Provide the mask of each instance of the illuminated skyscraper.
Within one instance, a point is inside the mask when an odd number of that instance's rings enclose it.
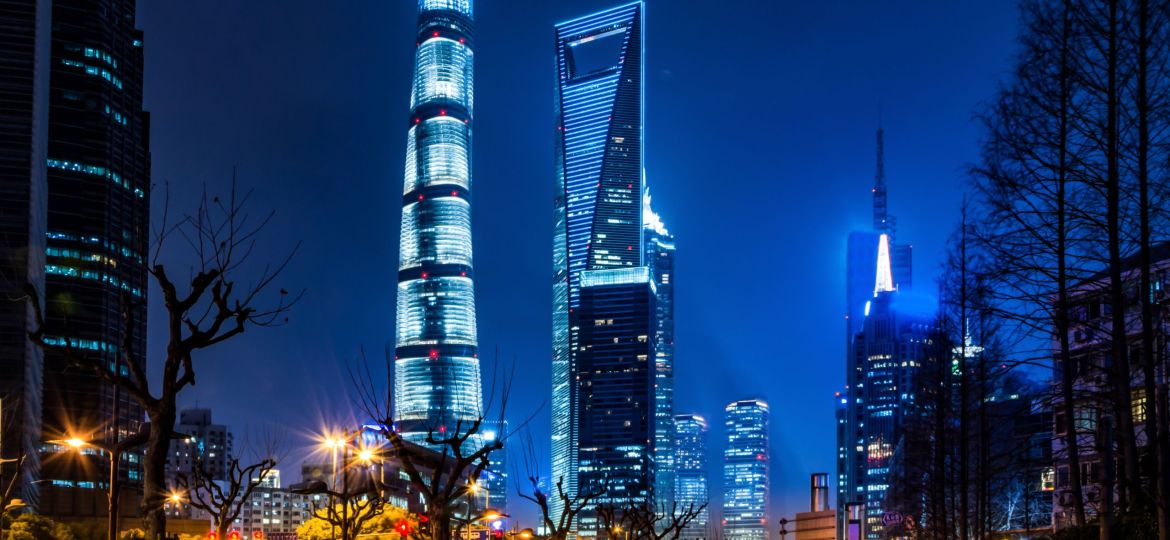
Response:
[[[675,448],[675,500],[680,508],[687,508],[691,505],[698,507],[709,502],[707,478],[706,443],[708,425],[704,417],[694,414],[679,414],[674,417],[677,440]],[[708,538],[709,505],[687,526],[680,538],[682,540],[696,540]]]
[[[674,238],[666,228],[659,215],[652,210],[649,188],[644,197],[643,215],[645,228],[645,260],[655,284],[656,294],[655,338],[656,342],[655,359],[655,462],[656,468],[655,495],[657,503],[669,505],[675,498],[675,464],[676,438],[674,418],[673,370],[674,364],[674,286],[675,247]]]
[[[918,413],[920,371],[932,358],[930,344],[934,329],[930,302],[920,302],[911,296],[886,285],[879,272],[876,282],[875,295],[869,305],[863,326],[854,341],[855,361],[865,375],[859,389],[854,394],[858,400],[860,443],[860,456],[855,464],[858,476],[850,481],[856,488],[853,503],[864,503],[864,538],[875,539],[885,538],[882,515],[887,511],[896,511],[906,515],[916,514],[915,509],[890,505],[887,495],[895,483],[900,481],[904,489],[913,483],[897,476],[904,470],[906,451],[904,447],[907,421]],[[880,249],[882,256],[888,256],[888,251]]]
[[[754,399],[733,402],[725,408],[726,417],[725,422],[727,441],[724,453],[723,500],[723,536],[728,540],[764,540],[768,538],[767,508],[769,501],[769,460],[768,437],[769,407],[764,401]]]
[[[471,133],[473,101],[472,0],[420,0],[410,122],[408,134],[400,241],[400,263],[398,275],[394,412],[397,426],[409,441],[422,442],[428,429],[439,429],[479,417],[482,405],[473,280],[470,195],[471,181]]]
[[[644,260],[642,205],[643,179],[643,65],[642,61],[643,3],[635,2],[558,24],[554,30],[557,69],[553,313],[552,464],[553,482],[562,478],[569,492],[600,487],[591,484],[605,482],[613,500],[653,497],[655,425],[655,344],[657,336],[655,284]],[[594,515],[581,515],[582,531],[597,526]]]
[[[838,397],[838,439],[837,494],[839,518],[843,520],[849,503],[861,503],[865,496],[858,481],[864,476],[864,457],[861,449],[863,408],[859,393],[864,383],[865,372],[854,351],[854,340],[865,322],[867,305],[873,300],[875,293],[875,276],[878,271],[879,249],[884,235],[888,254],[886,269],[895,289],[906,292],[912,289],[912,246],[895,242],[896,219],[888,213],[888,197],[884,161],[884,130],[879,128],[876,133],[876,165],[872,193],[872,229],[851,232],[848,237],[846,267],[846,352],[845,389]]]

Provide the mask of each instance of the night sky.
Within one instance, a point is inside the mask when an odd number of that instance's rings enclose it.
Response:
[[[891,213],[898,217],[898,239],[915,244],[915,284],[930,288],[964,188],[966,166],[978,158],[979,125],[974,116],[1008,74],[1015,49],[1016,9],[1013,2],[720,0],[649,0],[647,8],[646,169],[656,208],[676,237],[676,411],[703,413],[712,424],[709,453],[713,506],[717,506],[725,403],[760,396],[771,403],[773,520],[806,510],[808,473],[835,471],[834,393],[844,381],[844,247],[848,231],[869,226],[875,128],[883,111]],[[312,432],[356,420],[346,367],[364,350],[380,366],[384,347],[393,345],[398,235],[416,10],[415,1],[210,0],[201,2],[139,2],[139,25],[146,33],[146,107],[150,112],[155,214],[161,215],[163,186],[169,182],[173,211],[193,210],[201,185],[223,195],[236,167],[241,187],[254,190],[253,212],[277,211],[254,263],[278,259],[298,241],[304,244],[279,284],[308,291],[284,328],[257,329],[197,357],[198,383],[180,401],[214,409],[215,418],[242,434],[276,424],[291,430],[284,482],[295,480]],[[547,453],[550,382],[553,176],[553,24],[616,3],[596,0],[480,0],[477,4],[473,222],[480,348],[486,385],[490,381],[497,347],[503,364],[518,363],[509,417],[515,424],[539,410],[529,429]],[[157,291],[152,296],[151,352],[156,360],[165,345]],[[528,503],[513,496],[512,510],[530,524]],[[173,244],[171,262],[182,265],[183,245]]]

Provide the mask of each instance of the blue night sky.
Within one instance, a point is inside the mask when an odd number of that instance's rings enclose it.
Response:
[[[978,158],[979,125],[972,117],[1007,75],[1015,49],[1016,9],[1013,2],[721,0],[649,0],[647,8],[646,169],[656,208],[678,240],[676,411],[703,413],[710,422],[711,491],[717,502],[724,404],[736,399],[761,396],[771,403],[773,520],[806,509],[808,473],[835,470],[834,393],[843,382],[844,246],[848,230],[869,226],[877,112],[883,109],[891,212],[898,217],[900,241],[914,243],[916,283],[930,288],[962,194],[965,166]],[[255,189],[254,211],[278,211],[256,261],[280,256],[299,239],[304,245],[280,285],[308,291],[285,328],[255,330],[197,358],[199,382],[181,401],[211,408],[239,434],[275,423],[293,430],[289,446],[307,447],[310,433],[353,418],[346,365],[364,348],[377,362],[393,339],[398,233],[416,6],[411,0],[330,3],[305,0],[140,2],[139,25],[146,33],[146,107],[151,113],[155,215],[160,214],[163,183],[170,183],[175,210],[191,209],[202,182],[222,194],[237,166],[241,185]],[[516,423],[540,409],[529,429],[547,450],[548,429],[553,183],[553,23],[612,5],[598,0],[482,0],[477,4],[476,85],[473,201],[479,336],[486,383],[491,376],[495,348],[518,365],[509,417]],[[150,347],[157,356],[165,346],[155,293]],[[282,468],[295,480],[302,455],[297,449]],[[513,497],[512,511],[528,518],[526,502]]]

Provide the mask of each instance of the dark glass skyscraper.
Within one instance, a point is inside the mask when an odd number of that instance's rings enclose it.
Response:
[[[589,480],[585,475],[611,466],[603,461],[619,447],[647,467],[636,474],[623,475],[623,485],[610,484],[608,491],[616,496],[637,497],[652,495],[655,403],[653,355],[656,335],[654,283],[644,262],[642,206],[643,178],[643,44],[643,3],[635,2],[558,24],[555,29],[555,53],[557,69],[553,309],[552,480],[563,479],[571,494]],[[598,400],[617,389],[604,387],[609,384],[619,385],[626,393],[621,403],[605,404]],[[586,363],[614,372],[583,379]],[[606,335],[614,347],[591,349],[591,340]],[[600,415],[619,415],[624,419],[616,426],[603,422]]]
[[[63,348],[69,338],[76,353],[96,357],[113,370],[128,375],[131,364],[143,368],[146,342],[146,263],[149,241],[149,197],[150,183],[149,116],[143,109],[143,34],[135,28],[136,1],[53,0],[52,47],[49,101],[48,183],[49,189],[46,241],[45,290],[46,340],[55,345],[45,351],[43,433],[48,440],[76,436],[112,442],[140,431],[144,412],[135,400],[98,377],[68,365]],[[106,514],[105,475],[107,456],[100,452],[86,452],[79,461],[69,448],[49,444],[42,466],[41,511],[50,515],[99,516]],[[126,453],[120,467],[127,493],[140,491],[140,453]],[[135,326],[126,329],[122,319],[128,313]],[[126,332],[130,332],[129,351],[124,351]],[[123,504],[129,514],[136,510],[135,504]]]
[[[470,193],[471,183],[471,134],[473,94],[472,0],[420,0],[414,73],[403,192],[397,301],[394,412],[399,429],[411,441],[422,443],[428,430],[480,417],[482,402],[478,359],[472,257]]]
[[[20,455],[28,456],[20,469],[22,477],[13,495],[35,504],[41,433],[43,354],[26,334],[33,321],[32,311],[28,302],[8,301],[24,296],[23,286],[30,283],[43,292],[47,191],[46,176],[51,3],[47,0],[0,0],[0,99],[0,299],[0,352],[0,459],[14,461],[0,464],[0,489],[6,486],[17,472]]]
[[[754,399],[732,402],[725,409],[725,423],[727,442],[724,452],[723,501],[723,537],[729,540],[766,540],[769,536],[767,514],[769,499],[769,456],[768,437],[769,407],[764,401]]]
[[[920,411],[920,373],[926,363],[935,361],[930,345],[934,332],[933,320],[928,307],[917,303],[905,293],[880,286],[867,311],[864,325],[854,341],[855,360],[864,373],[864,381],[856,395],[858,400],[861,456],[855,464],[854,474],[859,475],[850,482],[856,489],[852,502],[865,503],[864,526],[865,538],[876,539],[884,538],[883,514],[887,511],[896,511],[906,515],[917,515],[917,508],[891,505],[888,496],[896,480],[904,490],[913,482],[897,475],[904,474],[906,425]],[[879,286],[883,280],[880,273],[878,280]],[[881,255],[889,256],[884,248]]]
[[[656,477],[655,445],[655,393],[656,371],[653,359],[656,323],[655,311],[656,291],[647,267],[626,268],[584,272],[581,278],[580,312],[590,318],[581,321],[577,342],[581,348],[577,356],[579,367],[576,377],[580,407],[577,482],[581,492],[605,491],[596,500],[597,504],[612,504],[620,508],[630,503],[653,502]],[[590,508],[580,514],[579,530],[583,536],[598,536],[600,525],[594,508]]]
[[[644,198],[643,216],[644,220],[645,260],[649,268],[656,292],[655,337],[655,462],[656,467],[655,496],[658,503],[668,505],[675,500],[676,448],[676,435],[674,417],[673,369],[674,365],[674,285],[675,247],[674,238],[666,228],[660,217],[651,209],[651,200],[648,188]]]

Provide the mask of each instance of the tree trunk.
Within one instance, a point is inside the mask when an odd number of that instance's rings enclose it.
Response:
[[[144,458],[143,497],[141,504],[146,540],[162,540],[166,533],[166,516],[164,506],[167,491],[165,473],[171,437],[176,419],[176,405],[173,399],[158,401],[148,413],[150,420],[149,434]]]
[[[1118,493],[1122,508],[1138,494],[1137,465],[1138,461],[1132,414],[1131,375],[1126,314],[1128,303],[1123,279],[1121,201],[1121,132],[1119,123],[1121,90],[1119,84],[1120,61],[1119,56],[1119,0],[1110,0],[1108,10],[1108,29],[1106,111],[1106,202],[1107,206],[1106,225],[1108,241],[1110,303],[1112,308],[1110,324],[1111,330],[1114,392],[1117,440],[1121,455]]]
[[[1097,435],[1098,448],[1101,458],[1100,506],[1099,527],[1099,540],[1112,540],[1114,513],[1115,460],[1113,449],[1113,436],[1114,430],[1111,419],[1107,416],[1103,416],[1099,421]]]
[[[431,540],[452,540],[451,535],[451,516],[449,511],[445,508],[431,508],[428,515],[430,519],[431,527]]]

